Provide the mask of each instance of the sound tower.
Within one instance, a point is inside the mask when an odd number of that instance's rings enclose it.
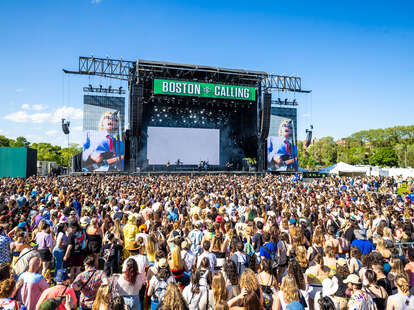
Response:
[[[129,157],[127,157],[127,167],[130,172],[135,172],[137,167],[137,158],[139,150],[139,137],[141,136],[142,128],[143,106],[144,102],[143,97],[143,85],[139,83],[137,84],[131,82],[130,89],[129,112],[130,133],[129,131],[129,147],[127,147],[129,150]]]
[[[267,139],[269,133],[270,123],[271,102],[271,93],[264,93],[263,100],[263,104],[261,116],[261,120],[260,125],[261,123],[260,130],[260,139],[264,140]]]

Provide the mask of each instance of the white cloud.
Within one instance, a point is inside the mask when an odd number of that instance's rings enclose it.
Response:
[[[11,113],[5,116],[4,119],[20,123],[30,122],[37,123],[42,123],[47,120],[51,118],[52,115],[49,113],[39,113],[29,114],[25,111],[16,111],[18,112]]]
[[[63,107],[56,110],[53,116],[53,120],[51,120],[55,123],[60,122],[62,118],[68,119],[69,120],[73,120],[82,119],[83,117],[83,113],[82,109],[72,107],[64,106]]]
[[[37,104],[31,105],[27,104],[23,104],[21,107],[21,109],[26,110],[30,110],[41,111],[46,109],[48,107],[41,104]]]
[[[44,110],[48,107],[41,104],[34,104],[33,106],[32,104],[32,109],[36,111],[39,111]]]
[[[24,89],[23,88],[19,88],[15,90],[17,93],[20,93],[24,91]]]
[[[58,134],[58,131],[56,130],[49,130],[45,132],[47,136],[54,136]]]
[[[103,0],[91,0],[91,3],[94,4],[98,4]]]

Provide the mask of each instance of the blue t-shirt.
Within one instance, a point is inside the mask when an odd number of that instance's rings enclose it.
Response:
[[[375,249],[372,243],[368,240],[360,240],[356,239],[351,243],[351,247],[353,246],[357,246],[360,250],[362,255],[368,254]]]
[[[270,242],[267,243],[260,247],[260,256],[262,256],[270,260],[271,258],[271,254],[276,253],[277,249],[276,245],[274,243]]]

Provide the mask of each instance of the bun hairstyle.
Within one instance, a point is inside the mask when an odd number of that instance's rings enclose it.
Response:
[[[408,282],[405,276],[401,274],[400,274],[396,276],[395,282],[396,284],[399,289],[407,296],[408,296],[410,292],[409,291],[409,287]]]

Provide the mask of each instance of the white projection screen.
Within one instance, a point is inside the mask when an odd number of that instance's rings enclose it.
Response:
[[[179,159],[185,165],[196,165],[201,161],[208,161],[210,165],[219,165],[220,161],[219,157],[220,147],[220,131],[216,129],[184,128],[164,127],[148,127],[147,150],[147,160],[150,165],[164,165],[169,161],[172,165]]]

